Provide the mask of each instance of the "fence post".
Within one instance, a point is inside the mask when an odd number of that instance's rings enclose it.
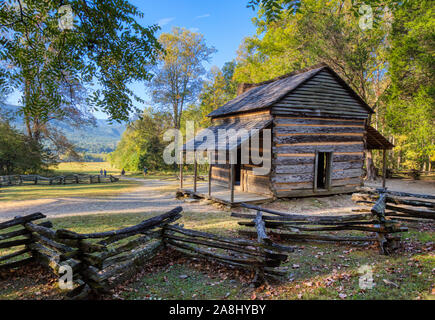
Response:
[[[262,211],[258,210],[257,213],[255,220],[254,220],[257,231],[257,241],[262,244],[271,244],[271,241],[266,234],[265,223],[262,216]],[[265,281],[264,268],[264,266],[260,266],[256,268],[256,274],[253,282],[254,282],[255,286],[258,287],[262,285]],[[266,260],[266,256],[265,252],[263,248],[259,248],[259,250],[262,256],[263,263],[265,264]]]
[[[386,194],[384,189],[380,193],[380,197],[371,210],[372,213],[378,218],[379,222],[379,227],[381,227],[382,226],[384,230],[387,230],[385,215],[386,203],[387,194]],[[383,233],[376,233],[376,236],[378,240],[380,248],[380,253],[386,255],[388,255],[390,250],[389,249],[390,244]]]

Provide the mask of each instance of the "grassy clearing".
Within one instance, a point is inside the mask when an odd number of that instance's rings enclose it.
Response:
[[[257,289],[250,287],[249,275],[234,269],[230,269],[211,263],[189,259],[166,252],[157,257],[134,279],[116,290],[114,296],[104,298],[137,299],[365,299],[434,299],[435,256],[433,251],[434,235],[434,225],[423,224],[403,235],[406,240],[403,250],[391,256],[380,256],[375,246],[358,247],[349,245],[309,243],[287,243],[297,246],[297,250],[289,255],[289,259],[285,265],[288,269],[288,275],[285,281]],[[52,219],[55,228],[67,228],[77,232],[100,232],[134,225],[157,214],[147,214],[113,214],[60,218]],[[230,218],[227,213],[214,213],[202,214],[185,212],[179,222],[190,228],[235,237],[239,228],[235,219]],[[0,289],[0,299],[23,298],[53,298],[59,293],[52,282],[41,289],[42,281],[31,284],[29,278],[25,276],[16,278],[12,287],[8,279],[0,282],[0,288],[4,288],[5,281],[9,283],[8,290]],[[365,290],[359,288],[360,266],[370,266],[373,271],[374,288]],[[37,296],[34,292],[44,292]]]
[[[83,174],[100,174],[100,170],[106,170],[109,174],[116,175],[120,175],[122,169],[113,168],[110,162],[64,162],[50,168],[53,172],[53,175],[64,175],[76,173]],[[136,178],[153,179],[165,179],[176,178],[179,173],[178,167],[176,170],[156,171],[149,171],[145,177],[142,171],[126,171],[126,177]],[[184,169],[184,176],[193,176],[193,168],[189,167]],[[207,171],[203,171],[199,170],[197,175],[207,176]]]
[[[132,191],[140,184],[140,182],[127,180],[123,180],[113,183],[89,184],[52,185],[28,185],[9,187],[0,189],[0,202],[23,200],[32,200],[52,198],[69,197],[104,197],[115,196],[119,194]]]
[[[100,174],[100,170],[105,170],[110,174],[115,175],[119,175],[121,171],[117,169],[113,168],[109,162],[64,162],[50,168],[50,169],[54,171],[54,175],[64,175],[76,173],[83,174],[94,174],[92,175]]]

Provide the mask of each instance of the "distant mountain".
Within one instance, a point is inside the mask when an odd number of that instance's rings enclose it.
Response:
[[[126,124],[110,124],[106,119],[97,119],[96,126],[88,126],[78,129],[68,124],[56,120],[51,122],[51,124],[63,132],[68,139],[76,145],[81,152],[96,153],[106,153],[114,151],[118,142],[120,141],[122,135],[126,128]],[[10,119],[12,124],[19,130],[24,131],[25,128],[23,119],[17,112],[19,107],[8,104],[0,104],[0,116]]]

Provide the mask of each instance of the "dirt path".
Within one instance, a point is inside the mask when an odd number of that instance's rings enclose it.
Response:
[[[428,194],[435,195],[435,179],[429,180],[423,180],[401,179],[387,179],[386,183],[386,187],[390,190],[404,192],[413,193]],[[379,178],[378,181],[372,182],[366,182],[365,185],[370,187],[381,188],[382,186],[382,182]]]
[[[131,178],[124,178],[138,181],[143,184],[131,192],[111,197],[91,198],[84,198],[74,197],[50,199],[29,200],[0,203],[0,221],[8,220],[18,215],[23,215],[37,212],[41,212],[50,217],[112,213],[147,213],[168,211],[176,206],[182,205],[185,211],[206,213],[211,212],[220,212],[218,208],[199,202],[186,202],[175,199],[174,195],[178,185],[176,180],[147,180]],[[349,212],[354,208],[358,207],[351,199],[351,195],[337,195],[328,197],[308,198],[280,200],[262,206],[290,213],[306,214],[336,214],[344,211]],[[393,179],[387,181],[387,187],[391,190],[415,193],[435,194],[435,180],[429,181],[422,180],[418,181]],[[373,187],[380,187],[381,181],[365,185]]]
[[[219,211],[218,209],[198,203],[189,203],[175,199],[174,195],[177,188],[177,182],[168,180],[148,180],[129,178],[124,178],[138,181],[144,184],[134,189],[134,191],[111,197],[93,198],[85,198],[73,197],[49,199],[28,200],[0,203],[0,221],[10,219],[18,215],[23,215],[37,212],[41,212],[48,217],[58,217],[76,215],[83,215],[107,213],[146,213],[167,211],[177,206],[182,205],[185,211],[202,212]]]

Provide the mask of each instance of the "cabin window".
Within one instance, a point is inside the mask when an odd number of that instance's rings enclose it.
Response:
[[[314,191],[317,191],[319,189],[330,189],[331,185],[332,163],[333,152],[316,152],[315,164],[314,183]]]

